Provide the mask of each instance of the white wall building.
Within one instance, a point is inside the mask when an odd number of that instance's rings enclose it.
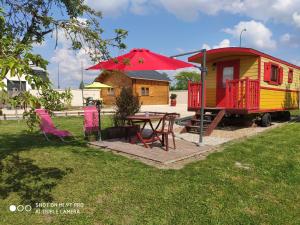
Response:
[[[22,77],[15,76],[11,77],[10,72],[6,75],[6,77],[3,81],[6,87],[4,88],[10,93],[18,93],[21,91],[27,91],[35,89],[35,87],[30,85],[26,80],[25,77],[25,75],[20,76]],[[31,68],[33,69],[34,73],[42,77],[42,78],[47,79],[47,72],[42,68],[32,65]]]

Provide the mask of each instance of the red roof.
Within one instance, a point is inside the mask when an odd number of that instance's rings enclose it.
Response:
[[[286,65],[297,69],[300,69],[300,67],[291,63],[285,61],[267,54],[251,48],[231,47],[226,47],[228,48],[224,48],[212,49],[207,51],[207,60],[208,62],[221,57],[230,55],[239,56],[243,56],[248,55],[264,57],[269,59]],[[198,53],[188,58],[188,61],[191,62],[197,63],[201,63],[202,59],[203,53]]]

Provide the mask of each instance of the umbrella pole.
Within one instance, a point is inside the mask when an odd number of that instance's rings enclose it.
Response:
[[[98,120],[99,124],[98,129],[98,141],[102,141],[101,132],[101,107],[100,100],[97,100],[96,105],[98,113]]]
[[[200,123],[200,127],[199,142],[199,146],[203,146],[203,133],[204,115],[204,111],[205,103],[204,105],[205,99],[205,79],[207,71],[206,64],[206,49],[203,49],[202,51],[203,55],[201,69],[200,67],[201,73],[201,99],[200,118],[201,116]]]

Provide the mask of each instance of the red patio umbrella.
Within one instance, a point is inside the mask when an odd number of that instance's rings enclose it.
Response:
[[[147,49],[139,49],[135,48],[128,53],[112,59],[103,62],[99,62],[99,63],[93,66],[88,68],[87,70],[108,70],[131,71],[155,70],[174,70],[182,68],[190,67],[194,67],[194,65],[186,62],[171,58],[152,52]],[[99,127],[99,136],[98,140],[101,140],[100,120],[101,122],[100,113],[100,105],[98,105]]]
[[[194,65],[183,61],[167,57],[150,51],[151,50],[140,48],[142,49],[135,48],[128,53],[111,59],[107,61],[101,62],[93,66],[88,68],[87,70],[110,70],[131,71],[154,70],[174,70],[182,68],[190,67],[194,67]]]

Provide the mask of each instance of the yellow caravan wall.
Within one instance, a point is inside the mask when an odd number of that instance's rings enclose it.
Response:
[[[234,60],[239,59],[240,61],[240,79],[242,79],[248,77],[251,79],[258,79],[258,62],[259,58],[255,56],[233,56],[231,57],[227,57],[212,61],[207,64],[208,69],[208,73],[206,79],[206,106],[209,107],[215,107],[216,105],[216,92],[217,70],[217,65],[213,66],[213,64],[217,63],[217,62]]]
[[[260,93],[260,109],[264,110],[275,109],[287,109],[298,108],[299,101],[299,97],[298,93],[299,89],[299,84],[300,70],[294,68],[281,63],[276,62],[271,60],[267,58],[261,57],[261,79],[260,84],[261,88]],[[264,81],[264,62],[272,62],[280,65],[283,69],[283,83],[280,85],[273,85],[268,83]],[[293,82],[288,84],[288,73],[289,69],[293,69]],[[269,90],[271,89],[279,89],[277,90]]]

